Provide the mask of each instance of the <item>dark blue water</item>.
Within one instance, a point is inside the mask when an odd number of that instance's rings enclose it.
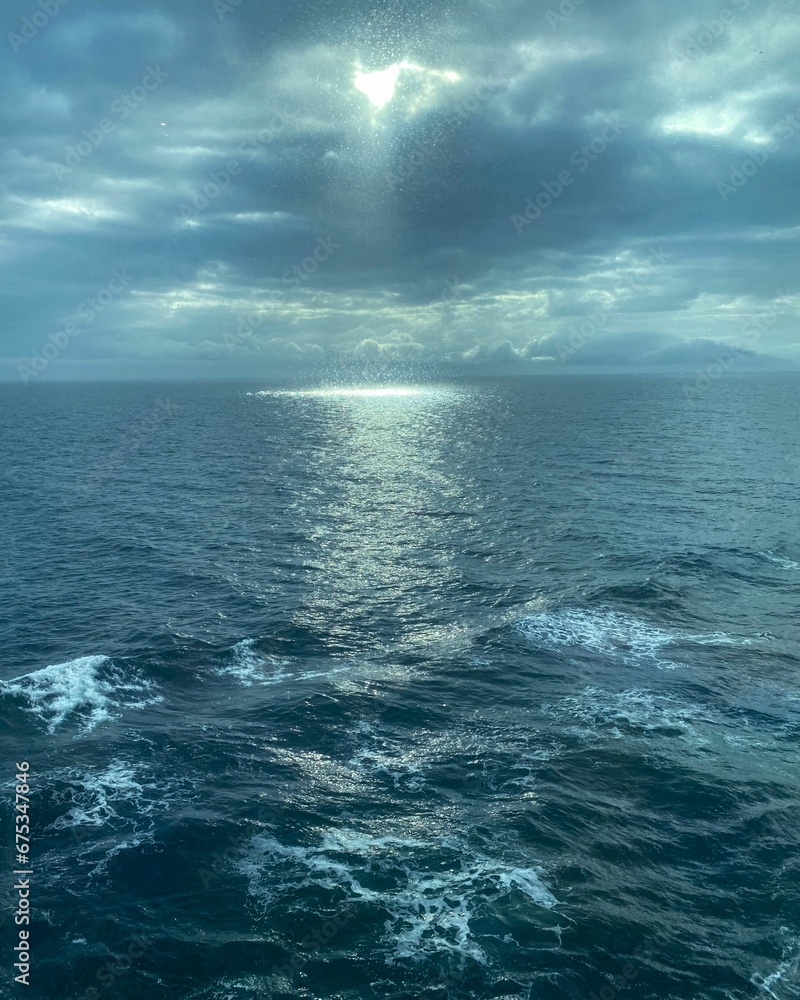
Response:
[[[792,1000],[800,996],[800,624],[798,376],[727,376],[693,399],[678,378],[598,377],[480,381],[356,393],[232,385],[2,386],[2,594],[3,830],[11,848],[15,762],[30,761],[33,887],[32,986],[12,983],[14,854],[6,852],[1,996],[250,1000],[254,998],[716,998]]]

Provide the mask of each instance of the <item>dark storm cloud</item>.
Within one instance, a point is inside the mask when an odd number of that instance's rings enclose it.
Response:
[[[800,159],[800,89],[792,69],[800,27],[777,6],[752,0],[659,6],[629,2],[332,4],[173,0],[160,6],[13,0],[2,13],[5,39],[0,247],[4,265],[4,376],[66,377],[86,371],[191,372],[251,375],[328,359],[480,366],[702,366],[728,344],[742,366],[797,363],[797,170]],[[119,292],[108,292],[116,269],[131,277]]]

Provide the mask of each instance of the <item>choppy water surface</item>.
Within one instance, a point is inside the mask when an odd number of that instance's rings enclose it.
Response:
[[[598,377],[481,381],[429,386],[301,388],[263,384],[3,387],[3,704],[6,830],[12,829],[13,762],[31,761],[34,882],[34,996],[250,1000],[257,997],[713,998],[793,1000],[800,996],[800,637],[798,378],[728,375],[697,399],[686,398],[681,378]],[[14,929],[6,906],[7,967]]]

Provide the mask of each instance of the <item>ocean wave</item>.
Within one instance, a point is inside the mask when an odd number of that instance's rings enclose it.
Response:
[[[623,738],[631,736],[670,736],[688,739],[693,743],[704,742],[696,729],[698,723],[715,724],[702,709],[680,704],[670,697],[641,689],[632,689],[614,693],[589,685],[577,696],[563,698],[549,708],[550,712],[562,719],[567,725],[577,723],[580,728],[595,734],[601,732],[614,738]]]
[[[209,985],[205,985],[185,995],[185,1000],[251,1000],[255,997],[267,997],[269,984],[263,977],[255,975],[247,975],[245,976],[226,976]]]
[[[358,749],[347,764],[363,777],[386,777],[393,781],[395,789],[417,792],[425,787],[424,771],[428,765],[426,760],[414,759],[421,756],[419,747],[405,745],[398,740],[385,735],[378,735],[371,726],[362,723],[356,730],[366,737],[366,743]]]
[[[279,899],[311,886],[337,893],[345,892],[347,905],[378,907],[386,913],[383,938],[387,964],[450,953],[486,965],[490,963],[474,926],[499,901],[518,892],[537,907],[550,910],[559,902],[543,882],[540,867],[522,867],[472,852],[454,838],[439,838],[428,841],[394,836],[372,836],[349,829],[328,831],[316,847],[288,846],[265,834],[254,837],[238,867],[248,879],[250,893],[266,908],[272,908]]]
[[[194,781],[188,775],[167,773],[155,762],[148,765],[117,756],[105,765],[92,769],[85,767],[64,767],[41,775],[39,796],[44,838],[41,847],[45,864],[53,881],[80,882],[102,875],[112,860],[157,841],[157,831],[166,813],[176,806],[185,806],[198,795]],[[63,856],[68,850],[73,861],[69,867],[49,863],[50,859]]]
[[[516,629],[540,648],[559,652],[568,651],[590,652],[612,657],[633,665],[648,663],[663,668],[672,669],[686,665],[663,656],[670,646],[689,643],[700,645],[739,645],[748,642],[721,632],[699,634],[662,629],[634,616],[608,608],[598,608],[593,610],[571,609],[539,613],[527,616],[516,623]]]
[[[783,959],[773,973],[763,977],[755,975],[751,978],[751,982],[776,1000],[794,1000],[800,996],[800,939],[789,937],[789,928],[781,927],[781,934],[788,940],[784,950]]]
[[[228,658],[214,670],[217,675],[223,677],[234,677],[243,687],[251,687],[255,685],[270,686],[279,684],[289,681],[318,679],[342,672],[350,668],[350,664],[344,664],[337,662],[326,669],[318,670],[299,669],[294,660],[260,652],[256,649],[258,640],[246,639],[238,643],[230,650]]]
[[[123,803],[137,802],[142,796],[145,788],[135,780],[136,766],[127,762],[118,760],[112,762],[104,771],[94,774],[87,772],[71,772],[67,781],[67,788],[59,797],[73,803],[67,812],[58,817],[47,829],[60,830],[81,826],[102,827],[111,820],[118,818],[117,808]]]
[[[262,655],[255,650],[255,640],[249,639],[238,643],[230,650],[230,659],[215,670],[218,675],[235,677],[243,686],[249,687],[255,684],[277,684],[291,676],[285,669],[290,661],[269,655]]]
[[[785,570],[796,570],[800,569],[800,563],[786,557],[777,554],[770,550],[758,553],[761,557]]]
[[[0,694],[22,700],[27,703],[25,709],[46,722],[48,731],[52,733],[67,720],[78,717],[82,720],[84,730],[90,730],[102,722],[117,718],[124,709],[144,707],[162,700],[153,683],[135,673],[125,672],[106,656],[95,655],[78,658],[54,665],[0,683]]]
[[[185,777],[153,775],[142,763],[115,758],[105,768],[95,771],[72,767],[55,772],[47,779],[52,788],[53,806],[59,810],[67,809],[45,828],[51,830],[67,830],[78,827],[100,828],[109,825],[113,826],[143,817],[160,814],[170,809],[176,799],[183,799],[192,787],[191,782]]]

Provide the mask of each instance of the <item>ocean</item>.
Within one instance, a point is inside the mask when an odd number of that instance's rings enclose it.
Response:
[[[799,375],[729,373],[699,389],[690,376],[560,376],[341,387],[269,382],[1,386],[3,795],[5,849],[1,997],[194,999],[375,998],[794,1000],[800,996],[800,528]],[[14,982],[20,927],[29,929],[30,986]],[[19,925],[19,879],[29,879],[30,924]],[[29,826],[28,853],[14,839],[15,823]]]

